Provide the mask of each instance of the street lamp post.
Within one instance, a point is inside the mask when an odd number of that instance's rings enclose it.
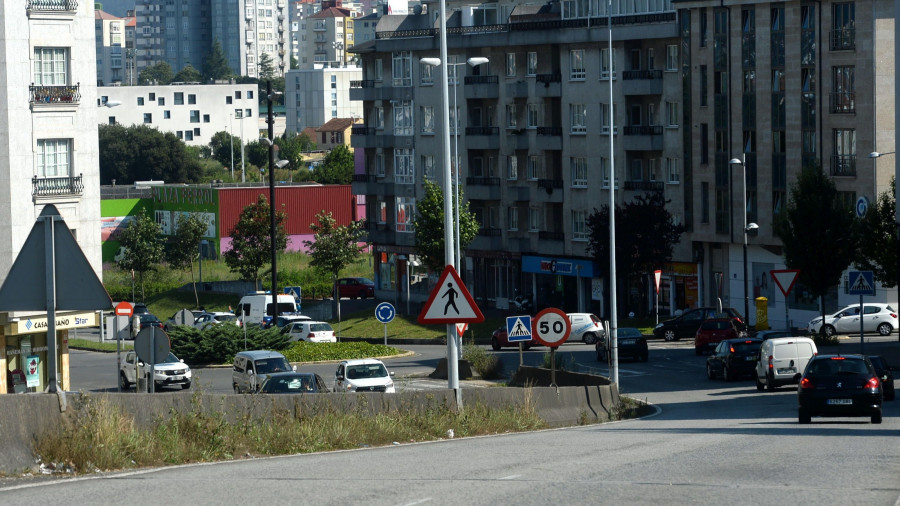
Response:
[[[614,135],[615,131],[614,118],[613,71],[614,57],[613,53],[611,13],[612,9],[612,0],[608,0],[607,11],[608,31],[609,97],[609,120],[610,125],[609,142],[609,210],[610,258],[609,262],[610,280],[610,309],[609,332],[608,340],[611,359],[610,370],[610,378],[612,382],[618,384],[618,369],[617,322],[616,264],[615,242],[615,190]]]
[[[244,122],[244,115],[243,110],[240,117],[241,133],[241,162],[242,166],[241,169],[242,183],[246,182],[245,181],[245,175],[244,152],[244,130],[243,126]]]
[[[267,114],[268,136],[262,139],[264,143],[268,145],[268,154],[270,221],[271,272],[272,274],[271,292],[273,299],[270,316],[277,317],[278,311],[278,303],[277,299],[278,291],[277,273],[276,252],[276,213],[275,190],[275,181],[274,172],[275,168],[282,168],[287,165],[288,160],[280,160],[276,165],[274,151],[274,129],[273,98],[275,94],[272,89],[272,85],[271,80],[267,80]]]
[[[231,162],[231,177],[232,183],[234,180],[234,165],[233,134],[233,113],[229,113],[229,134]]]
[[[740,165],[742,170],[743,188],[743,277],[744,307],[744,316],[746,320],[746,324],[749,329],[749,313],[748,272],[748,232],[759,228],[756,223],[747,223],[747,182],[746,173],[745,156],[743,153],[741,159],[734,158],[728,163],[731,165]]]
[[[489,59],[485,57],[471,57],[464,62],[448,63],[448,67],[453,67],[454,83],[454,93],[453,97],[454,141],[453,165],[454,179],[454,214],[455,218],[454,235],[456,248],[454,265],[459,274],[461,271],[460,218],[460,196],[459,188],[460,184],[459,167],[458,141],[459,135],[459,112],[457,104],[458,77],[457,66],[465,64],[475,67],[489,62]],[[442,60],[439,58],[428,57],[426,58],[421,58],[419,62],[432,66],[439,66]]]

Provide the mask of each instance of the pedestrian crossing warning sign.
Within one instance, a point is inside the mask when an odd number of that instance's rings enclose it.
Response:
[[[429,296],[428,300],[417,318],[418,323],[423,324],[456,323],[480,323],[484,321],[484,317],[477,305],[452,265],[447,265],[441,275],[438,282]]]
[[[850,271],[848,278],[849,282],[848,295],[875,295],[874,278],[873,271]]]
[[[513,316],[506,319],[507,335],[508,342],[528,341],[532,341],[532,324],[530,316]]]

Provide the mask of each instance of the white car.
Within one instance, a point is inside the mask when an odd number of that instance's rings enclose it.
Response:
[[[204,329],[212,325],[216,325],[222,323],[227,323],[238,324],[238,318],[234,313],[226,312],[206,312],[197,316],[194,322],[193,326],[198,329]]]
[[[319,321],[313,321],[297,321],[283,327],[282,332],[290,336],[289,342],[303,341],[316,343],[327,342],[337,342],[334,330],[328,323]]]
[[[389,373],[382,361],[375,359],[343,360],[339,365],[335,375],[333,390],[337,392],[379,392],[394,393],[395,389],[392,377],[394,376],[394,372]]]
[[[606,335],[606,331],[602,320],[594,314],[588,313],[567,313],[571,326],[571,331],[568,340],[570,342],[582,341],[586,344],[594,344],[599,341],[605,340]]]
[[[883,336],[888,336],[899,327],[898,314],[890,305],[882,303],[863,303],[863,315],[860,315],[859,304],[849,305],[833,314],[826,316],[824,332],[828,337],[838,334],[845,334],[858,333],[860,329],[860,321],[861,317],[864,332],[877,332]],[[818,334],[822,328],[822,316],[815,318],[809,322],[807,331],[812,334]]]
[[[182,389],[190,388],[192,380],[191,368],[170,352],[163,363],[156,364],[154,371],[155,389],[171,386],[178,386]],[[140,361],[134,351],[129,351],[126,355],[119,372],[119,384],[122,391],[128,391],[136,382],[136,375],[146,376],[150,369],[150,365]]]

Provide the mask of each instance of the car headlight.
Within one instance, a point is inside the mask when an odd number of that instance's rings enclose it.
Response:
[[[654,328],[654,329],[658,329],[662,327],[663,327],[664,324],[662,323],[657,324]]]

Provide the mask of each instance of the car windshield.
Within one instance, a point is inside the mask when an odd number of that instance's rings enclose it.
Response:
[[[371,280],[366,278],[358,278],[357,280],[360,284],[369,285],[374,285],[374,281]]]
[[[316,324],[310,324],[310,331],[315,332],[321,332],[332,331],[332,328],[329,324],[325,323],[318,323]]]
[[[173,353],[169,352],[164,362],[167,363],[177,363],[180,361],[179,360]]]
[[[277,393],[294,392],[298,393],[315,391],[315,383],[312,375],[305,374],[301,375],[296,375],[282,376],[269,379],[260,391],[267,393]]]
[[[347,379],[355,379],[376,378],[388,376],[386,368],[381,364],[366,364],[362,365],[347,366]]]
[[[756,342],[747,343],[745,342],[738,343],[733,343],[731,346],[736,353],[754,352],[759,350],[760,344]]]
[[[864,361],[857,359],[848,359],[841,357],[831,359],[823,359],[812,362],[809,366],[807,376],[829,376],[852,375],[864,375],[868,374],[868,369]]]
[[[269,374],[275,372],[285,372],[291,370],[291,366],[284,357],[274,357],[272,358],[255,360],[256,370],[256,374]]]
[[[635,328],[619,328],[617,331],[617,338],[636,338],[642,336],[641,332]]]
[[[217,321],[222,322],[233,322],[237,320],[237,318],[235,315],[227,314],[225,315],[218,315],[214,317]]]
[[[141,322],[158,322],[159,320],[155,315],[149,314],[142,314],[139,316]]]

